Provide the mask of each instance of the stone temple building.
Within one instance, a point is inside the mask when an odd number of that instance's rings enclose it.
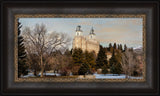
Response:
[[[83,36],[83,31],[81,30],[81,26],[77,26],[76,31],[75,38],[74,36],[72,47],[73,49],[77,48],[81,48],[83,51],[84,53],[87,49],[88,52],[94,51],[96,54],[97,55],[99,51],[99,43],[96,39],[96,34],[94,33],[94,29],[93,28],[91,29],[89,34],[88,37]]]

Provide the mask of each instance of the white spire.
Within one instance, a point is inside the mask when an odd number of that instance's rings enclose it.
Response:
[[[90,32],[89,35],[89,39],[95,39],[95,35],[93,27],[92,27]]]

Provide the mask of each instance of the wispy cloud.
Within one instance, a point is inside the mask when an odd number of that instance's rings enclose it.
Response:
[[[75,30],[77,25],[81,25],[82,27],[83,33],[87,38],[87,36],[89,33],[91,28],[93,27],[95,31],[96,35],[96,38],[104,45],[108,45],[108,43],[112,43],[117,42],[117,43],[126,44],[130,47],[133,47],[142,46],[142,18],[20,18],[20,22],[23,24],[22,31],[25,26],[31,27],[29,28],[34,28],[35,24],[38,23],[42,23],[46,25],[48,32],[52,32],[56,31],[57,32],[61,32],[68,33],[71,38],[72,36],[72,39],[75,35]]]

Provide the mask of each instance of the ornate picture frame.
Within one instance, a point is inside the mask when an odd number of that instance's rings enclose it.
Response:
[[[94,2],[88,1],[89,2],[81,1],[76,1],[62,2],[56,1],[50,2],[52,1],[44,2],[32,2],[28,3],[20,2],[12,2],[14,1],[7,2],[3,1],[1,5],[2,5],[2,10],[1,15],[3,20],[1,28],[2,32],[2,41],[1,45],[3,46],[1,51],[2,69],[3,67],[2,74],[2,79],[1,77],[3,83],[2,88],[2,93],[5,94],[13,93],[14,94],[44,94],[42,95],[50,94],[55,95],[60,94],[64,95],[69,94],[80,95],[84,94],[91,95],[95,94],[100,95],[104,95],[133,94],[137,95],[142,94],[150,94],[155,95],[159,94],[158,86],[159,82],[159,69],[159,57],[158,59],[159,53],[159,35],[158,31],[159,29],[158,24],[159,15],[158,13],[159,3],[150,1],[150,3],[142,2],[143,1],[137,2],[138,1],[129,2],[125,1],[125,3],[120,1],[115,2],[99,1]],[[144,69],[145,69],[144,74],[144,78],[141,83],[137,80],[132,80],[127,82],[119,80],[113,81],[115,80],[99,80],[101,81],[91,80],[84,81],[82,80],[77,80],[73,82],[67,81],[69,79],[63,80],[58,80],[54,82],[50,79],[39,79],[35,80],[31,79],[26,83],[27,79],[17,78],[17,60],[16,62],[17,56],[16,57],[17,52],[16,43],[17,42],[16,37],[17,26],[16,19],[22,17],[36,17],[34,16],[43,17],[65,17],[72,16],[69,14],[79,14],[77,15],[72,15],[73,17],[82,16],[82,17],[87,14],[91,14],[90,17],[95,16],[106,17],[106,14],[111,14],[110,16],[117,17],[125,17],[142,16],[143,20],[143,35],[145,38],[143,43],[146,49],[144,49],[146,53],[145,56],[145,61],[146,63]],[[117,16],[112,14],[118,14]]]

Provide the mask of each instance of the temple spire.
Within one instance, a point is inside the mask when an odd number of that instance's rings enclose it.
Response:
[[[82,32],[81,27],[79,24],[76,28],[76,36],[82,36]]]
[[[89,39],[95,39],[95,35],[93,27],[92,27],[90,32],[89,35]]]
[[[82,32],[81,27],[79,24],[76,29],[76,33],[78,31]]]
[[[95,35],[93,27],[92,26],[90,33],[91,34]]]

